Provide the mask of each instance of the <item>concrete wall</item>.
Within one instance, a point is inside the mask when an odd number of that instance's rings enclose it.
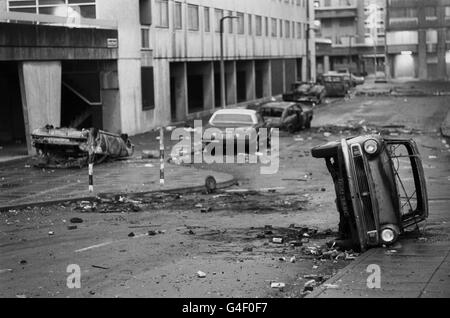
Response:
[[[6,12],[7,6],[7,0],[0,0],[0,12]]]

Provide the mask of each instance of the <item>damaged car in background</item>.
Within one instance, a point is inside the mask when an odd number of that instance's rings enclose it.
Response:
[[[322,103],[326,96],[326,91],[324,86],[319,84],[303,82],[297,82],[292,84],[292,88],[290,92],[283,94],[282,99],[289,102],[299,102],[306,103],[313,106],[318,105]]]
[[[46,127],[35,130],[32,134],[32,145],[37,150],[38,160],[37,167],[56,168],[81,168],[87,165],[90,156],[94,163],[98,164],[110,159],[115,159],[128,157],[133,155],[134,150],[134,146],[126,134],[119,135],[99,130],[95,128],[79,130],[71,128],[54,128],[53,126],[47,125]]]
[[[333,179],[337,198],[336,202],[340,217],[339,231],[341,236],[336,242],[364,251],[372,247],[384,245],[388,246],[394,244],[407,228],[414,227],[428,218],[428,201],[426,183],[421,158],[416,144],[413,140],[384,138],[379,135],[369,135],[356,137],[329,143],[312,149],[312,157],[325,159],[327,167]]]
[[[260,106],[259,112],[269,128],[277,128],[281,130],[285,130],[291,133],[294,133],[302,129],[307,129],[311,128],[311,123],[313,119],[313,111],[312,107],[300,103],[292,102],[275,101],[273,102],[268,102]]]

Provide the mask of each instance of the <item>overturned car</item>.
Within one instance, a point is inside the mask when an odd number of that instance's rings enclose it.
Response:
[[[394,244],[405,230],[427,219],[428,215],[428,199],[423,167],[416,143],[412,140],[406,139],[393,139],[383,138],[377,134],[346,139],[330,143],[314,148],[312,152],[313,157],[325,159],[329,171],[333,179],[337,198],[336,202],[340,217],[339,231],[341,236],[340,240],[342,244],[349,245],[359,250],[364,251],[371,247]]]
[[[36,149],[38,156],[38,162],[35,166],[50,168],[81,168],[87,165],[89,161],[98,164],[110,158],[114,159],[132,156],[134,151],[134,146],[126,134],[118,135],[92,128],[89,130],[78,130],[71,128],[55,128],[52,126],[48,126],[35,130],[32,134],[32,144]]]

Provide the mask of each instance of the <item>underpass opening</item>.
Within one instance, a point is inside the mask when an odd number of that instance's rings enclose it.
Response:
[[[22,104],[18,71],[18,66],[16,62],[0,62],[0,94],[2,98],[2,102],[0,104],[0,160],[18,156],[24,156],[28,155],[26,142],[25,127]]]
[[[68,62],[63,64],[62,79],[61,104],[61,126],[79,129],[88,129],[92,127],[103,129],[102,101],[98,65],[94,62]]]

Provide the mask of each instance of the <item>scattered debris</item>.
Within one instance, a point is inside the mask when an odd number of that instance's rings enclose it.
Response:
[[[278,289],[286,288],[284,287],[286,286],[285,283],[279,282],[272,282],[271,284],[271,288]]]
[[[253,252],[253,247],[247,246],[248,247],[244,247],[243,251],[246,252]]]
[[[53,231],[49,231],[48,234],[49,236],[53,236],[55,233]]]
[[[106,270],[110,269],[108,268],[110,267],[105,267],[96,265],[92,265],[93,268],[101,269]]]
[[[1,269],[0,272],[0,274],[11,272],[13,272],[13,270],[11,269]]]
[[[210,207],[206,208],[202,208],[201,210],[201,213],[208,213],[212,211],[212,208]]]
[[[290,258],[290,263],[295,263],[296,261],[296,257],[294,256]]]
[[[284,238],[274,237],[272,240],[273,243],[278,244],[283,244],[284,242]]]
[[[70,223],[75,224],[79,224],[83,223],[83,219],[79,218],[72,218],[71,220],[70,218]]]
[[[327,289],[338,289],[339,287],[338,285],[334,284],[324,284],[323,286]]]
[[[135,237],[135,234],[132,232],[128,234],[128,237]]]
[[[198,271],[197,274],[198,278],[206,278],[206,273],[202,272],[203,271]]]
[[[27,261],[26,260],[22,260],[18,263],[21,265],[26,265],[27,263]]]
[[[66,227],[68,228],[66,229],[71,230],[76,230],[78,227],[75,225],[71,225]]]

